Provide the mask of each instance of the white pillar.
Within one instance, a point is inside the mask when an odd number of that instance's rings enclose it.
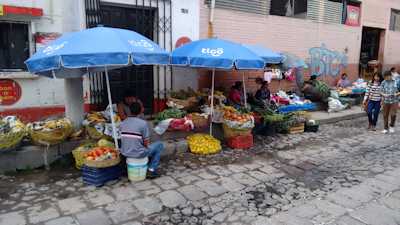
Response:
[[[84,117],[84,109],[83,88],[83,84],[81,76],[80,78],[71,78],[65,79],[64,85],[65,87],[65,113],[67,118],[71,120],[75,129],[80,127]]]

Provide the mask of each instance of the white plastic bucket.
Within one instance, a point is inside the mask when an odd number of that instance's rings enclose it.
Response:
[[[146,179],[146,175],[148,166],[147,167],[148,162],[148,158],[146,157],[144,158],[127,158],[126,161],[127,165],[128,179],[131,181],[141,181]]]

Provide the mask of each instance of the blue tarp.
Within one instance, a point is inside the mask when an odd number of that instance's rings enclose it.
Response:
[[[298,104],[283,106],[279,107],[278,110],[281,113],[288,113],[298,111],[311,111],[316,109],[316,104],[312,103],[307,103],[303,104]]]

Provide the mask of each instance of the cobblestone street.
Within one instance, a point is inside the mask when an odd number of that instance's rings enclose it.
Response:
[[[320,126],[320,132],[270,137],[256,137],[256,146],[247,151],[227,150],[217,155],[202,157],[185,153],[173,159],[164,160],[162,165],[163,177],[132,184],[125,177],[120,181],[98,188],[84,185],[76,171],[70,170],[61,175],[43,175],[44,171],[35,171],[31,174],[5,175],[0,177],[0,225],[40,224],[49,225],[108,225],[193,224],[206,225],[210,224],[296,225],[326,224],[331,225],[399,225],[400,219],[400,131],[389,135],[384,135],[379,132],[369,132],[365,129],[366,123],[365,118]]]

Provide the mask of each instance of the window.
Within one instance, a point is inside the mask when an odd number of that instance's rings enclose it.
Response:
[[[393,9],[392,8],[391,13],[390,30],[395,31],[400,31],[400,10],[397,10]]]
[[[215,0],[215,7],[218,8],[232,10],[239,11],[256,14],[267,15],[269,11],[269,1],[265,0]],[[205,4],[211,5],[211,0],[205,0]]]
[[[301,18],[306,18],[307,16],[307,1],[309,0],[271,0],[270,16],[271,15],[283,16]]]
[[[0,71],[22,71],[26,69],[24,62],[29,56],[29,33],[28,24],[19,23],[1,22],[0,20]]]

